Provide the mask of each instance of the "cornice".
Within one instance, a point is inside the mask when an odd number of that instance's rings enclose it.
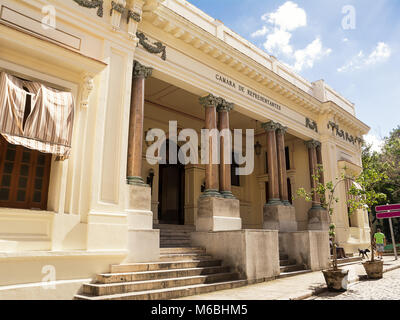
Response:
[[[320,114],[331,116],[336,118],[341,124],[354,130],[360,132],[360,135],[365,135],[370,131],[370,127],[357,118],[353,115],[340,107],[332,101],[327,102],[323,103],[322,113]]]
[[[203,29],[192,22],[180,16],[170,9],[162,5],[158,9],[150,13],[144,14],[143,19],[155,27],[163,31],[186,44],[191,46],[214,59],[239,72],[250,79],[279,94],[297,104],[301,107],[314,113],[319,113],[321,106],[321,102],[313,96],[299,88],[290,82],[250,57],[234,48],[219,38]],[[272,64],[272,58],[270,62]]]

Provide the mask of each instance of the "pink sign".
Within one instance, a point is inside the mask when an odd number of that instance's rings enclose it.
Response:
[[[391,218],[396,218],[400,217],[400,211],[392,211],[390,212],[377,212],[376,216],[377,216],[378,219]]]
[[[392,205],[388,205],[378,206],[375,208],[376,212],[387,211],[396,210],[400,210],[400,204],[394,204]]]

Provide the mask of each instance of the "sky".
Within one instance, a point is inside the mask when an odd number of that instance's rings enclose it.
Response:
[[[355,104],[357,117],[372,128],[370,133],[364,137],[367,142],[373,144],[373,149],[378,150],[383,138],[389,135],[390,131],[400,125],[400,18],[400,0],[300,0],[287,1],[275,0],[188,0],[193,4],[266,52],[276,57],[310,82],[322,79],[337,92]]]

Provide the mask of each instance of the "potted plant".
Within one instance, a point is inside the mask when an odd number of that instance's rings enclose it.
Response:
[[[384,171],[377,164],[378,162],[373,160],[376,155],[363,155],[363,170],[358,177],[354,178],[354,181],[348,193],[354,196],[349,200],[350,210],[351,213],[359,209],[366,209],[368,212],[368,219],[371,232],[371,260],[363,263],[364,268],[367,274],[369,279],[379,279],[383,277],[383,261],[375,260],[374,250],[375,252],[375,242],[371,219],[370,218],[373,206],[379,203],[383,203],[386,199],[386,195],[382,193],[376,192],[377,186],[387,177]]]
[[[312,195],[316,192],[319,196],[321,201],[321,205],[329,214],[329,234],[332,247],[332,260],[330,269],[322,271],[324,275],[328,290],[335,291],[346,291],[348,282],[348,270],[340,269],[338,268],[337,255],[336,232],[336,227],[332,219],[332,215],[334,211],[334,203],[339,202],[339,198],[335,197],[335,191],[339,184],[347,179],[343,175],[340,179],[336,178],[335,184],[334,182],[321,183],[320,177],[323,172],[322,166],[318,165],[317,175],[312,175],[312,179],[314,179],[316,187],[311,189],[311,192],[307,192],[304,188],[299,188],[296,193],[298,197],[302,198],[309,202],[312,202]]]

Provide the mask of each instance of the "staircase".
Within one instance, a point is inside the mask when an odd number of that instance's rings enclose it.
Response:
[[[140,263],[121,265],[111,265],[111,273],[99,274],[93,282],[83,285],[82,294],[76,295],[74,299],[81,300],[166,300],[216,291],[235,288],[247,285],[247,280],[239,280],[239,275],[228,267],[222,266],[222,260],[217,260],[207,254],[204,248],[180,247],[182,248],[162,248],[160,252],[160,261],[149,263]]]
[[[287,254],[284,254],[280,253],[280,273],[279,278],[285,278],[294,276],[307,273],[312,272],[312,271],[305,268],[304,266],[300,265],[296,265],[290,264],[290,262]]]
[[[160,248],[184,248],[191,247],[191,233],[195,231],[195,227],[186,225],[176,225],[161,224],[157,225],[154,225],[154,229],[160,229]]]

